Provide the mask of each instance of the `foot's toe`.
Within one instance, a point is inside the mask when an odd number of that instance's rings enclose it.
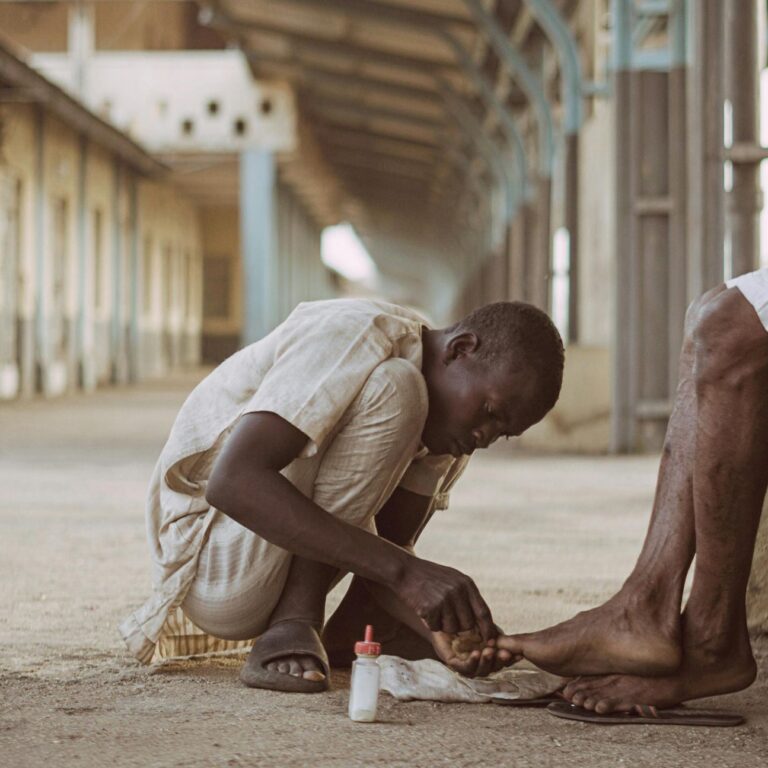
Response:
[[[590,710],[594,710],[598,700],[591,696],[587,696],[581,705],[585,709]]]
[[[585,692],[581,691],[577,691],[568,697],[573,705],[582,706],[587,697]]]
[[[289,659],[289,674],[295,677],[301,677],[303,674],[303,668],[298,658],[293,657]]]
[[[609,714],[613,711],[613,702],[609,699],[600,699],[595,706],[595,712],[602,715]]]
[[[302,674],[305,679],[315,681],[321,681],[325,679],[325,675],[321,665],[317,659],[311,656],[301,656],[298,660],[302,669]]]
[[[567,683],[563,691],[563,696],[568,700],[572,700],[574,696],[578,693],[585,687],[586,683],[580,676]]]

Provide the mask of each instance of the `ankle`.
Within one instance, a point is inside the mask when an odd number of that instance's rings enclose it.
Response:
[[[652,617],[659,625],[677,628],[679,624],[682,596],[682,586],[674,583],[666,583],[650,578],[632,575],[626,581],[615,598],[628,612]]]
[[[323,623],[323,618],[309,612],[285,611],[275,611],[269,619],[269,628],[278,624],[285,623],[295,622],[312,625],[318,632],[322,629]]]

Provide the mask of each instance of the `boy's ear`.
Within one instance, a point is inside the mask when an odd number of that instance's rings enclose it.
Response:
[[[445,362],[449,362],[467,356],[477,351],[480,346],[480,340],[476,334],[470,331],[465,331],[454,336],[449,340],[446,346]]]

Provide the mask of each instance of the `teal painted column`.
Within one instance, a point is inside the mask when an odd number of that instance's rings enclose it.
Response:
[[[49,362],[48,304],[46,288],[46,197],[47,193],[45,167],[45,117],[42,107],[38,107],[35,113],[35,179],[34,183],[35,197],[34,219],[35,239],[35,369],[35,391],[47,393],[47,377]]]
[[[242,347],[266,336],[273,328],[277,301],[276,288],[277,267],[276,200],[274,155],[270,150],[249,149],[240,154],[240,216],[243,304],[243,320],[241,338]]]

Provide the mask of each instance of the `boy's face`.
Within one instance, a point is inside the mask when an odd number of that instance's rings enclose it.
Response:
[[[465,333],[453,338],[446,347],[442,363],[428,378],[429,411],[421,439],[432,454],[470,455],[477,448],[485,448],[501,436],[518,436],[542,417],[531,409],[536,386],[535,377],[526,369],[516,369],[505,362],[491,363],[479,360],[476,355],[477,340],[472,333]]]

